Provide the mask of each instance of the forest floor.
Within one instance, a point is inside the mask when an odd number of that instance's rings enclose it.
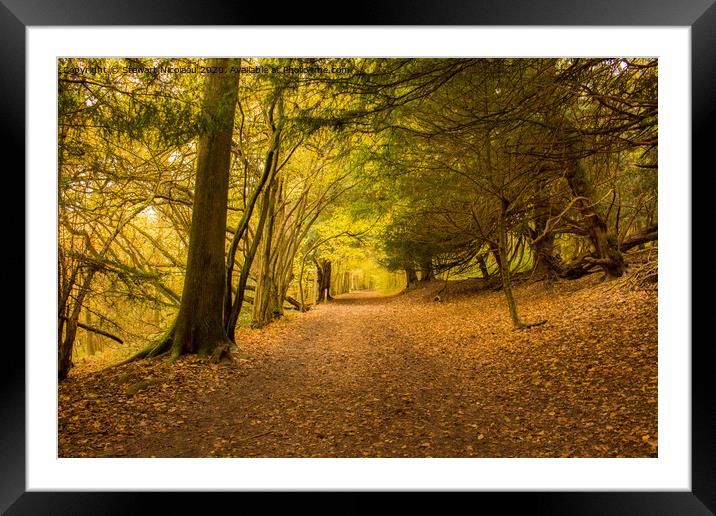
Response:
[[[438,281],[392,297],[369,291],[347,294],[303,314],[295,313],[261,330],[242,329],[237,337],[241,350],[231,362],[213,365],[189,355],[171,363],[164,359],[141,361],[102,371],[79,367],[59,386],[59,456],[65,457],[657,457],[657,291],[630,290],[613,283],[601,283],[595,275],[572,281],[562,281],[549,288],[542,283],[523,283],[514,290],[524,321],[548,320],[544,325],[513,332],[503,293],[486,288],[481,279],[448,283]],[[439,291],[442,302],[432,301]]]

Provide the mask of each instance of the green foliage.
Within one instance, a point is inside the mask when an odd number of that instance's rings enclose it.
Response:
[[[239,99],[234,130],[227,224],[231,232],[237,228],[267,166],[273,167],[277,194],[270,254],[273,279],[297,297],[298,285],[310,293],[314,258],[331,261],[334,275],[348,273],[357,288],[395,288],[403,270],[430,263],[436,272],[470,276],[483,258],[492,274],[498,269],[494,260],[500,221],[507,232],[505,253],[513,270],[528,270],[535,265],[533,242],[543,232],[553,240],[553,253],[567,259],[591,252],[585,203],[604,218],[612,245],[617,245],[638,229],[657,223],[658,147],[657,60],[640,58],[588,59],[237,58]],[[194,58],[59,58],[58,110],[60,293],[70,315],[74,300],[116,324],[124,336],[154,335],[158,322],[170,316],[181,293],[193,199],[197,139],[213,123],[200,113],[205,74],[175,72],[200,68],[207,60]],[[263,195],[248,219],[248,233],[238,245],[237,264],[243,261],[257,231]],[[590,198],[579,202],[565,175],[576,161],[585,173],[572,179]],[[254,286],[260,273],[258,264],[251,264],[249,284]],[[248,317],[244,306],[240,322]]]

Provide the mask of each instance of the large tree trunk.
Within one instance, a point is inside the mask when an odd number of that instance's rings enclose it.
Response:
[[[572,160],[566,177],[569,185],[574,195],[583,198],[578,204],[583,217],[586,222],[589,238],[594,247],[598,262],[607,277],[615,278],[623,275],[625,266],[622,254],[619,250],[616,241],[608,233],[606,222],[593,204],[593,192],[584,170],[578,160]]]
[[[548,229],[547,225],[552,213],[552,205],[546,192],[544,181],[540,181],[538,185],[534,209],[534,222],[535,226],[533,230],[531,228],[531,246],[533,254],[534,269],[533,274],[538,279],[544,279],[548,282],[552,282],[556,280],[561,269],[560,265],[560,261],[554,254],[554,248],[555,234]]]
[[[223,322],[223,308],[225,281],[225,265],[224,258],[231,143],[237,94],[237,78],[235,74],[215,72],[207,76],[204,94],[203,110],[207,117],[207,126],[200,140],[197,161],[196,182],[186,270],[180,308],[174,324],[163,341],[150,355],[160,354],[168,344],[173,357],[185,354],[197,354],[217,360],[226,353],[231,342],[227,336]],[[209,66],[228,70],[229,59],[210,59]]]
[[[533,242],[536,237],[540,239],[531,244],[533,254],[534,266],[534,277],[538,279],[544,279],[550,283],[556,280],[561,270],[560,261],[554,254],[554,245],[555,237],[554,233],[549,232],[540,238],[546,228],[546,220],[538,217],[535,221],[535,232],[531,235]]]
[[[431,281],[434,277],[434,273],[432,265],[432,260],[429,258],[421,261],[420,266],[421,277],[420,278],[420,282],[426,282]]]

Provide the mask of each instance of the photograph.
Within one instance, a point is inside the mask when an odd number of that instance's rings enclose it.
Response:
[[[57,458],[659,458],[659,56],[569,57],[557,57],[162,57],[56,56],[56,218]]]

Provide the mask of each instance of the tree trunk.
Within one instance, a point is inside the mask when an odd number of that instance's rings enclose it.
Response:
[[[305,281],[304,278],[306,256],[304,255],[301,263],[301,267],[299,272],[298,283],[299,295],[300,311],[304,312],[308,310],[306,303],[304,288],[305,282],[307,283],[307,278]]]
[[[90,331],[87,331],[86,340],[86,351],[88,355],[92,356],[96,353],[95,340],[94,333]],[[86,311],[85,318],[86,325],[92,327],[92,320],[91,313],[87,307]]]
[[[532,245],[533,258],[534,262],[534,276],[538,279],[544,279],[548,282],[552,282],[556,280],[561,270],[561,265],[559,259],[554,254],[554,247],[555,235],[552,233],[547,233]],[[545,231],[546,225],[546,219],[538,217],[535,221],[535,229],[532,235],[532,240],[536,239]]]
[[[486,263],[485,259],[482,255],[477,257],[477,261],[482,275],[483,279],[488,280],[490,276]]]
[[[491,244],[490,249],[491,254],[492,254],[497,266],[497,271],[502,275],[503,267],[503,261],[500,250],[498,245]]]
[[[587,225],[587,231],[591,242],[595,250],[599,264],[607,277],[614,278],[622,276],[625,268],[623,257],[614,238],[608,232],[605,220],[594,205],[594,190],[579,159],[571,158],[568,163],[566,178],[573,195],[580,198],[577,205]]]
[[[314,262],[316,266],[317,274],[318,295],[316,303],[326,302],[333,299],[330,294],[331,280],[331,270],[332,266],[330,260],[322,259],[319,261],[314,258]]]
[[[420,271],[421,273],[420,282],[426,282],[431,281],[434,277],[434,273],[432,265],[432,261],[430,257],[420,262]]]
[[[171,355],[194,354],[209,356],[218,361],[228,350],[230,343],[223,324],[223,307],[225,282],[225,264],[224,260],[230,157],[235,109],[237,98],[237,82],[235,74],[217,72],[207,75],[204,97],[203,109],[207,116],[207,126],[200,140],[197,161],[196,182],[186,270],[179,312],[175,321],[164,342],[170,346]],[[228,70],[229,59],[210,59],[209,66]],[[163,349],[156,349],[155,355]]]
[[[539,181],[537,188],[534,210],[534,229],[530,229],[531,236],[534,267],[533,274],[538,279],[543,279],[550,283],[556,280],[561,269],[560,260],[553,255],[554,248],[555,234],[547,227],[549,219],[552,215],[552,205],[547,193],[545,191],[545,181]]]
[[[499,239],[497,252],[499,257],[498,263],[499,264],[503,290],[507,299],[508,306],[513,324],[516,329],[521,329],[527,327],[520,318],[518,314],[516,301],[514,297],[512,289],[511,276],[509,268],[509,263],[507,259],[507,237],[505,215],[506,207],[503,202],[503,209],[500,215],[498,227],[498,237]]]
[[[320,281],[319,274],[319,268],[317,263],[314,258],[314,263],[313,286],[313,303],[315,306],[318,302],[318,293]]]
[[[77,329],[76,321],[68,319],[64,326],[64,337],[61,341],[58,350],[58,380],[61,381],[66,378],[72,366],[72,359],[73,345],[76,337]]]
[[[324,294],[324,301],[328,301],[333,299],[330,293],[331,291],[331,285],[332,265],[331,261],[325,259],[323,266],[324,271],[323,278],[322,290]]]
[[[226,280],[224,306],[224,317],[227,330],[231,325],[230,318],[232,311],[232,290],[233,270],[235,263],[235,257],[239,242],[247,231],[253,211],[259,196],[275,170],[276,166],[275,156],[278,152],[278,147],[280,139],[280,129],[274,129],[273,137],[265,158],[263,173],[257,185],[250,198],[246,204],[242,218],[232,239],[228,252],[226,269]],[[233,336],[233,329],[230,330],[229,336]],[[232,326],[235,328],[235,321]]]
[[[417,274],[414,267],[410,265],[405,266],[406,282],[406,288],[411,289],[417,284],[418,280]]]
[[[642,249],[644,244],[653,241],[658,240],[658,225],[654,223],[654,225],[644,228],[640,231],[624,239],[620,246],[620,251],[625,252],[637,246]]]
[[[259,245],[261,241],[261,237],[268,214],[269,200],[271,193],[271,187],[264,192],[259,219],[254,238],[251,243],[241,271],[236,293],[226,325],[227,336],[234,342],[237,322],[245,297],[245,292],[247,289],[247,283],[251,268]]]
[[[269,189],[268,204],[268,218],[264,228],[264,234],[262,237],[262,250],[259,265],[259,271],[255,294],[255,301],[253,306],[252,327],[259,328],[264,326],[272,320],[269,314],[269,309],[275,286],[271,266],[271,255],[273,240],[273,233],[275,221],[275,209],[276,197],[279,186],[275,178]]]
[[[345,271],[343,277],[343,286],[342,293],[345,293],[350,292],[351,274],[349,271]]]
[[[330,294],[335,295],[341,294],[342,273],[341,269],[342,265],[340,261],[335,270],[332,271],[332,277]]]
[[[83,302],[89,291],[89,288],[97,268],[91,267],[88,271],[81,285],[79,286],[76,298],[71,311],[69,311],[70,305],[65,303],[65,309],[69,314],[66,318],[65,324],[59,325],[58,336],[58,381],[64,380],[68,375],[69,371],[72,366],[72,357],[75,339]],[[64,328],[64,337],[62,332]]]

